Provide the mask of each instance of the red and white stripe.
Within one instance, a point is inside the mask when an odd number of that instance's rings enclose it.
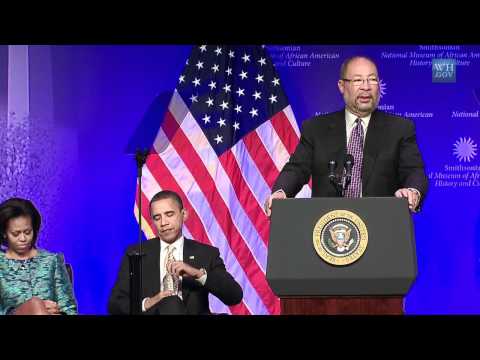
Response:
[[[185,236],[218,247],[227,269],[243,288],[244,297],[240,305],[227,307],[211,296],[211,311],[216,312],[228,312],[234,314],[280,314],[279,301],[269,287],[265,276],[269,233],[269,222],[263,211],[263,204],[279,172],[297,145],[299,137],[299,130],[292,112],[289,106],[247,135],[233,147],[218,157],[180,95],[175,91],[154,143],[155,154],[148,157],[144,169],[142,181],[142,202],[143,230],[148,238],[152,237],[154,230],[149,218],[148,202],[154,194],[163,189],[173,190],[180,194],[190,215],[184,225]],[[307,185],[298,196],[309,196],[310,189]],[[138,207],[134,207],[138,220]]]

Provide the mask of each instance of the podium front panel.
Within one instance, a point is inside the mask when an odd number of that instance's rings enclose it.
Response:
[[[394,198],[362,198],[358,199],[336,198],[314,198],[310,199],[296,199],[274,200],[272,210],[269,249],[267,265],[267,279],[276,296],[356,295],[403,295],[407,293],[417,275],[417,266],[414,235],[412,221],[406,200]],[[313,244],[313,230],[318,220],[324,215],[333,210],[348,210],[358,215],[366,225],[368,233],[368,245],[362,256],[355,262],[349,265],[340,266],[327,263],[317,253]]]

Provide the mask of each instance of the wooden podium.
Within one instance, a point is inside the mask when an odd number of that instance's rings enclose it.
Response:
[[[404,315],[404,299],[400,296],[384,296],[366,297],[343,296],[341,297],[285,297],[281,298],[281,315],[297,315],[301,314],[306,315]]]
[[[408,292],[417,275],[417,265],[413,225],[406,200],[394,198],[363,198],[357,199],[335,198],[314,198],[310,199],[295,199],[273,200],[269,249],[267,263],[267,279],[274,293],[281,298],[281,315],[404,315],[404,297]],[[313,243],[313,230],[321,217],[335,210],[346,210],[355,214],[364,222],[368,233],[368,243],[364,252],[355,262],[347,265],[336,265],[328,263],[318,255]]]

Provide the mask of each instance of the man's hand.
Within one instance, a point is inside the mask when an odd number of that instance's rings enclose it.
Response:
[[[395,192],[395,196],[401,198],[406,198],[408,199],[409,209],[414,212],[418,205],[420,199],[418,193],[409,189],[405,188],[401,188],[403,189],[400,189]]]
[[[145,310],[146,311],[148,310],[156,304],[165,297],[171,296],[174,294],[170,291],[162,291],[152,297],[146,299],[144,304]]]
[[[199,278],[204,274],[201,270],[197,269],[182,261],[174,261],[167,264],[167,270],[168,272],[177,276],[190,277],[194,277],[192,278],[197,279]]]
[[[267,200],[265,201],[264,208],[266,214],[269,218],[271,215],[271,210],[272,200],[275,199],[286,199],[287,197],[284,191],[282,189],[281,191],[277,191],[269,196]]]
[[[43,300],[43,302],[47,311],[49,315],[60,315],[60,310],[57,303],[53,301],[49,300]]]

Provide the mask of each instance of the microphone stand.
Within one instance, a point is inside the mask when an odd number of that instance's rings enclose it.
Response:
[[[342,194],[343,198],[345,196],[345,192],[351,182],[352,172],[354,161],[353,155],[347,154],[344,166],[345,172],[342,181]]]
[[[139,245],[139,251],[133,251],[127,254],[129,259],[129,269],[130,291],[130,315],[137,315],[142,313],[141,302],[142,292],[143,294],[142,258],[144,255],[142,245],[142,206],[141,195],[142,197],[141,185],[142,169],[148,155],[148,150],[137,150],[135,156],[137,167],[138,191],[138,199],[139,231],[138,237]]]
[[[339,197],[343,197],[343,177],[342,177],[337,174],[335,174],[335,172],[337,165],[336,161],[332,160],[329,163],[329,178],[330,182],[334,185],[336,192],[336,196]]]
[[[351,181],[352,170],[353,166],[353,157],[350,155],[345,162],[344,166],[344,170],[341,175],[336,174],[335,172],[337,165],[336,160],[331,160],[329,163],[329,178],[330,182],[334,185],[336,192],[336,197],[344,197],[346,189],[347,189]]]

